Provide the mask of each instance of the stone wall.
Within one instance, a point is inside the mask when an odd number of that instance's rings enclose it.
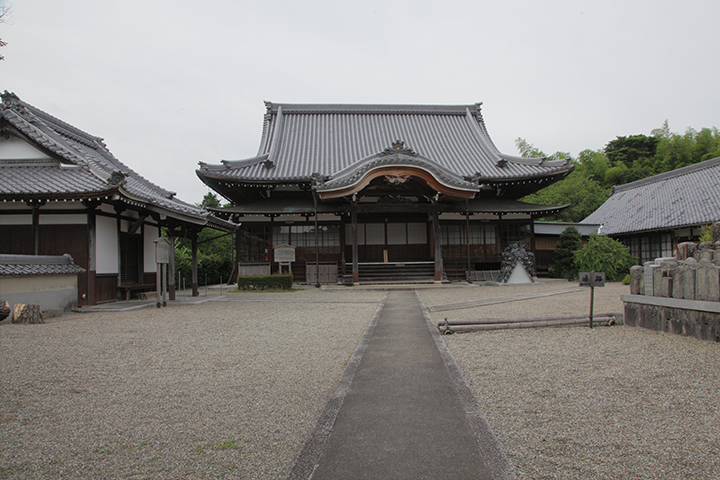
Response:
[[[720,242],[716,235],[715,242],[703,242],[699,244],[688,242],[679,244],[674,257],[657,259],[631,269],[630,295],[623,295],[625,324],[694,337],[705,340],[720,341]],[[720,223],[715,223],[713,231],[720,235]]]

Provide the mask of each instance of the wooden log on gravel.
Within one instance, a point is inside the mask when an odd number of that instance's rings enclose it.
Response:
[[[7,301],[0,301],[0,321],[2,321],[6,319],[9,315],[11,311],[9,304]]]
[[[15,304],[14,309],[12,323],[21,324],[41,324],[45,323],[39,305],[29,304]]]
[[[568,315],[566,316],[538,317],[518,318],[491,318],[469,319],[445,319],[438,322],[438,326],[449,324],[450,325],[464,325],[487,324],[509,323],[528,322],[540,322],[554,320],[567,320],[584,319],[589,322],[589,318],[588,315]],[[593,319],[603,317],[615,317],[619,314],[606,313],[604,314],[595,314]]]
[[[453,323],[456,320],[447,320],[439,322],[438,328],[440,333],[447,334],[458,332],[520,328],[534,328],[569,325],[580,325],[589,324],[589,316],[584,317],[564,318],[530,319],[496,319],[491,323],[474,323],[470,324],[466,323],[461,324]],[[616,316],[599,316],[593,318],[593,324],[597,326],[603,326],[614,325],[616,321]]]

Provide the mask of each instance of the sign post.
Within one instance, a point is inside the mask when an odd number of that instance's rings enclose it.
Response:
[[[605,272],[596,272],[592,271],[590,272],[579,272],[579,286],[590,286],[591,292],[589,321],[591,330],[593,327],[594,294],[594,287],[605,287]]]
[[[167,267],[170,262],[172,244],[169,239],[165,237],[162,237],[154,241],[156,247],[155,251],[156,257],[156,276],[157,308],[161,308],[161,298],[163,307],[167,307],[166,299],[167,285],[168,281],[167,276]]]
[[[288,266],[288,273],[292,275],[291,263],[295,261],[295,247],[290,245],[283,244],[275,247],[274,252],[274,259],[279,265],[279,271],[282,275],[283,266]]]

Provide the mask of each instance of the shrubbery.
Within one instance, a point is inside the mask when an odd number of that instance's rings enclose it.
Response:
[[[228,281],[232,268],[232,263],[229,255],[225,256],[218,253],[208,253],[198,250],[198,283],[202,286],[205,282],[206,276],[209,284],[218,284],[222,278],[224,283]],[[189,286],[191,275],[191,251],[189,247],[182,245],[177,245],[175,252],[175,260],[176,270]]]
[[[293,280],[293,274],[287,274],[285,275],[250,276],[244,276],[238,277],[238,290],[289,290],[292,288]]]
[[[553,256],[553,262],[549,268],[548,275],[552,278],[565,278],[571,280],[576,279],[578,275],[578,269],[575,264],[573,252],[577,250],[581,247],[581,236],[578,230],[574,227],[568,227],[562,232],[556,245],[556,249]]]
[[[579,271],[589,272],[592,271],[605,273],[606,280],[611,282],[620,281],[629,273],[630,268],[636,264],[636,258],[631,256],[627,247],[618,241],[606,236],[600,236],[594,233],[590,238],[587,244],[583,245],[580,249],[574,252],[574,262]]]

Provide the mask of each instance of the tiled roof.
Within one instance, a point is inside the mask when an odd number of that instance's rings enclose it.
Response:
[[[581,222],[602,224],[601,235],[611,235],[709,224],[720,220],[720,157],[616,187],[607,201],[596,211]]]
[[[0,179],[0,192],[4,195],[35,195],[44,194],[48,196],[60,196],[69,194],[94,195],[92,194],[106,195],[115,189],[92,173],[87,165],[64,165],[53,159],[11,162],[0,162],[0,171],[3,175]]]
[[[73,259],[70,255],[56,256],[14,255],[0,254],[0,276],[50,275],[62,275],[79,274],[85,272],[86,270],[75,264]]]
[[[336,182],[335,175],[352,175],[353,166],[382,152],[398,140],[419,157],[432,164],[435,170],[451,172],[462,180],[480,182],[497,181],[543,177],[572,169],[566,160],[546,161],[541,158],[521,158],[500,153],[488,135],[480,110],[480,104],[452,106],[400,105],[320,105],[276,104],[268,102],[260,148],[256,157],[235,161],[223,161],[219,166],[201,163],[197,175],[257,182],[308,181],[314,173]]]
[[[6,92],[2,96],[3,103],[0,112],[0,125],[5,133],[23,138],[42,151],[48,152],[50,158],[35,160],[0,160],[0,199],[47,198],[63,198],[106,197],[114,194],[117,200],[137,206],[159,211],[173,218],[180,218],[191,223],[227,228],[233,228],[232,224],[214,217],[207,210],[174,198],[175,194],[147,180],[114,157],[101,138],[92,136],[19,99],[15,94]],[[115,172],[121,172],[120,182],[109,181]]]

